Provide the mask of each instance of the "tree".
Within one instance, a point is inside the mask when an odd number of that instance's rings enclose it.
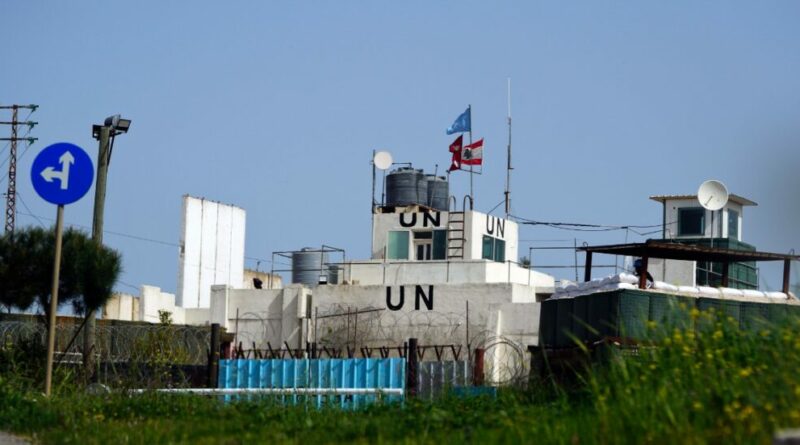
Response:
[[[54,256],[55,238],[54,229],[47,230],[40,228],[30,227],[17,230],[14,234],[7,234],[0,238],[0,281],[3,285],[0,291],[0,302],[8,308],[28,309],[36,302],[45,315],[49,314]],[[63,233],[61,267],[59,283],[59,305],[71,303],[76,312],[86,314],[93,313],[110,298],[115,283],[121,271],[121,255],[114,250],[96,243],[84,232],[69,228]]]

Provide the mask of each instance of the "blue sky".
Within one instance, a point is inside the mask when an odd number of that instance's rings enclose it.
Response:
[[[41,138],[19,161],[20,198],[18,225],[52,223],[56,210],[36,196],[27,177],[35,153],[53,142],[70,141],[97,155],[90,126],[117,112],[134,120],[130,133],[118,138],[111,165],[106,208],[106,230],[164,242],[160,243],[106,233],[105,242],[123,253],[125,271],[118,289],[128,291],[144,283],[176,290],[182,194],[189,194],[235,204],[247,209],[247,257],[269,259],[271,252],[327,244],[345,248],[350,259],[369,255],[370,157],[373,149],[389,149],[398,161],[413,162],[417,168],[444,170],[449,162],[447,125],[471,103],[475,136],[486,138],[484,175],[475,178],[477,208],[486,212],[501,201],[505,178],[506,78],[512,77],[514,134],[513,214],[530,219],[621,225],[661,223],[660,205],[647,199],[652,194],[693,193],[704,179],[721,179],[731,191],[760,203],[745,212],[744,239],[765,251],[800,250],[797,222],[800,217],[800,125],[800,3],[794,2],[277,2],[7,2],[0,5],[1,50],[0,103],[37,103],[35,136]],[[577,238],[592,244],[625,241],[626,232],[577,233],[539,227],[522,229],[521,239],[550,240]],[[91,193],[66,209],[66,223],[91,226]],[[456,173],[451,188],[459,197],[468,192],[468,175]],[[778,275],[767,265],[764,277],[775,288]],[[543,259],[552,262],[571,261],[570,255]]]

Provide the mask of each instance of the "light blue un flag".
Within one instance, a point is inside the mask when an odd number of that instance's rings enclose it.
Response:
[[[471,131],[471,109],[469,106],[454,122],[450,127],[448,127],[446,132],[448,135],[461,132],[466,132]]]

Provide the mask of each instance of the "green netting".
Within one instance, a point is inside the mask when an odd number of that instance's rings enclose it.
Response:
[[[646,337],[647,331],[647,322],[649,317],[651,293],[638,291],[619,291],[617,299],[617,332],[616,336],[631,338],[642,338]]]
[[[547,346],[554,346],[555,344],[556,336],[555,331],[557,323],[557,300],[546,300],[542,303],[540,315],[539,333],[540,345]]]
[[[740,326],[742,329],[753,330],[757,330],[764,329],[769,322],[770,313],[769,308],[770,305],[766,303],[746,302],[740,302]]]
[[[715,312],[724,314],[734,319],[735,323],[740,323],[740,303],[742,302],[731,300],[724,300],[713,298],[702,297],[698,299],[697,306],[699,310],[704,311],[713,309]]]
[[[650,321],[654,322],[656,330],[662,332],[668,332],[676,328],[685,329],[692,326],[692,319],[686,315],[696,304],[695,299],[691,297],[687,297],[657,293],[653,293],[650,298],[650,312],[649,317]]]
[[[788,305],[777,303],[769,303],[767,309],[768,319],[773,323],[782,323],[786,320],[789,315],[788,309]]]
[[[574,299],[570,298],[556,300],[557,304],[555,342],[558,347],[565,347],[574,346],[575,344],[571,337],[574,335],[573,322],[573,307]]]
[[[617,313],[618,291],[605,292],[590,294],[586,296],[589,297],[588,304],[588,315],[589,323],[597,333],[595,338],[600,338],[612,336],[616,336],[617,330]]]
[[[595,336],[591,331],[589,321],[589,302],[591,295],[583,295],[574,298],[573,311],[573,319],[572,323],[574,335],[583,342],[589,342],[595,340]]]

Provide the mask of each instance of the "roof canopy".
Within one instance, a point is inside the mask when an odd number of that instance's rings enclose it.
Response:
[[[722,287],[728,287],[729,263],[752,261],[784,261],[782,292],[789,294],[789,278],[791,261],[800,260],[800,256],[765,252],[736,250],[683,244],[650,239],[643,243],[580,247],[578,250],[586,251],[585,281],[590,281],[591,275],[592,253],[599,253],[619,255],[640,256],[645,270],[647,269],[648,258],[659,258],[677,260],[700,261],[708,261],[722,263]],[[647,274],[641,273],[639,277],[639,288],[645,289]]]
[[[664,203],[668,200],[682,200],[697,199],[697,194],[691,195],[658,195],[650,196],[650,199],[655,201]],[[735,194],[729,194],[729,201],[736,203],[743,206],[757,206],[757,203],[748,199]]]
[[[738,250],[683,244],[651,239],[643,243],[638,243],[582,247],[578,249],[587,252],[669,259],[677,260],[706,261],[724,263],[754,261],[775,261],[800,260],[800,256],[794,255],[764,252]]]

